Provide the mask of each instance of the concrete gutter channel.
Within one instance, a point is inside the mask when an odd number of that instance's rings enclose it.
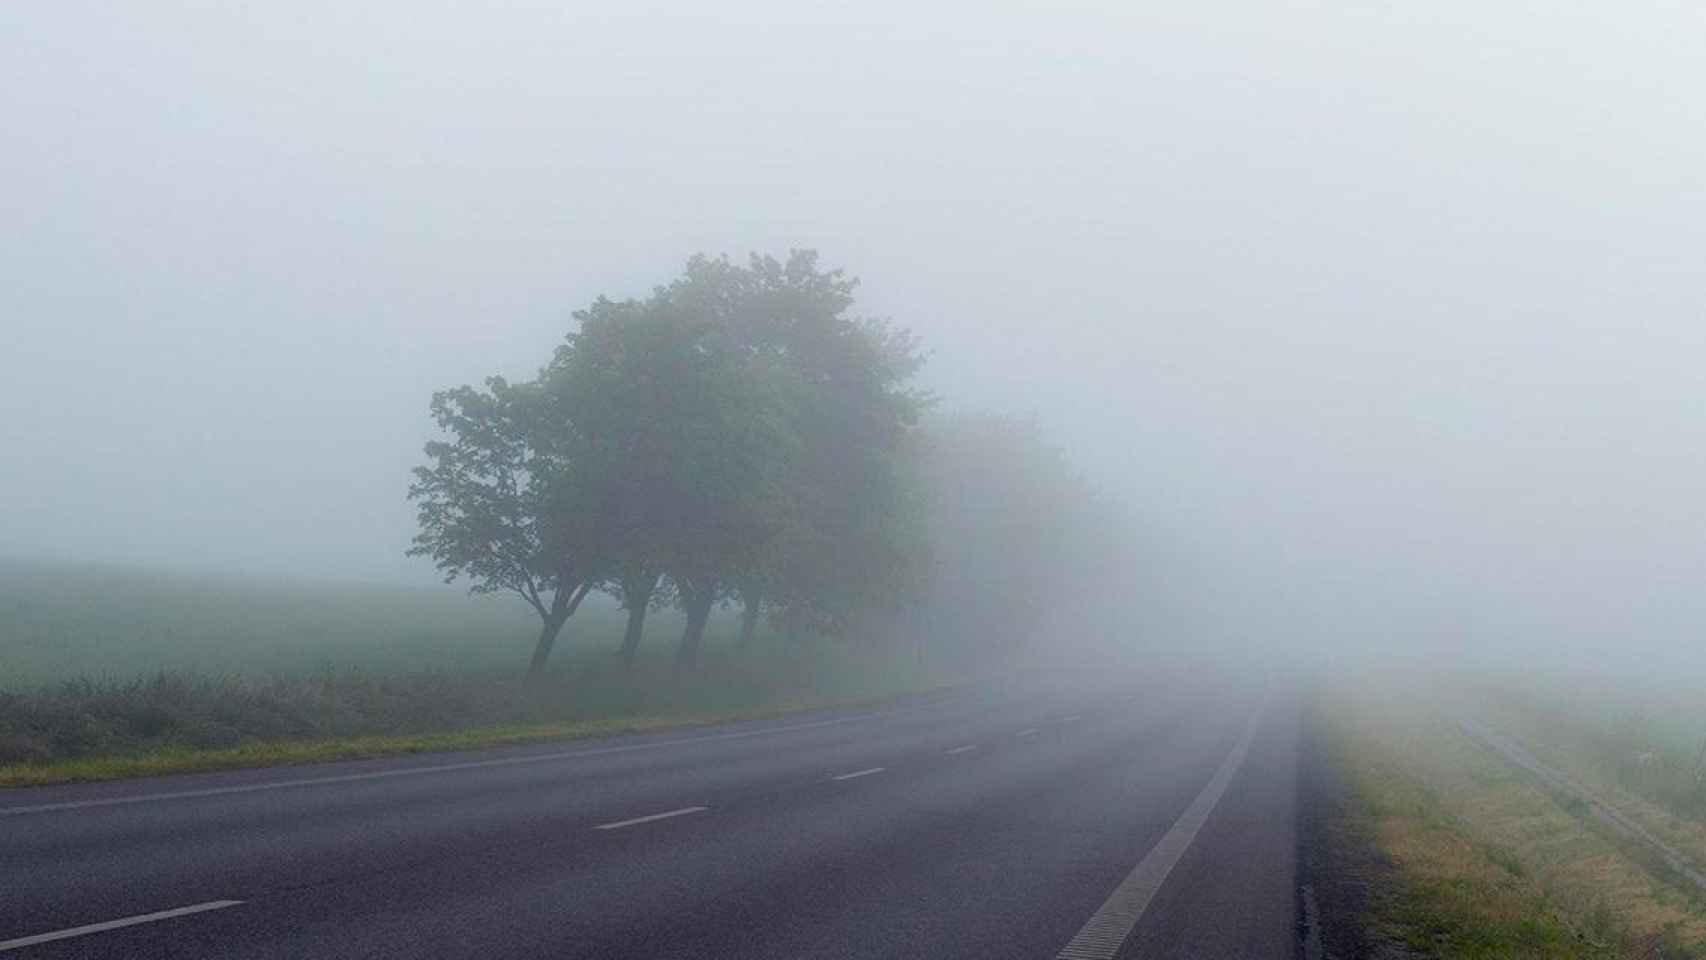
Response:
[[[1623,837],[1646,847],[1676,873],[1692,882],[1699,891],[1706,892],[1706,874],[1678,851],[1653,835],[1627,816],[1596,797],[1584,787],[1540,761],[1513,739],[1477,721],[1456,717],[1455,722],[1467,735],[1512,765],[1528,772],[1554,791],[1581,802],[1601,822]]]

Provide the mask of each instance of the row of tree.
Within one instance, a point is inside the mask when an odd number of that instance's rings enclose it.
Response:
[[[676,662],[696,664],[712,609],[730,603],[742,609],[741,641],[749,641],[763,616],[789,634],[859,636],[945,629],[942,617],[959,608],[990,609],[988,592],[1028,610],[1062,565],[1063,538],[1088,491],[1028,426],[994,418],[956,418],[920,428],[932,399],[912,383],[924,357],[910,331],[852,313],[857,281],[838,270],[823,270],[811,251],[794,251],[784,260],[754,255],[744,266],[724,258],[694,257],[679,278],[642,299],[600,299],[575,315],[576,325],[536,378],[517,384],[499,377],[434,394],[431,410],[443,436],[429,443],[408,495],[418,504],[419,531],[411,553],[431,557],[448,579],[467,578],[476,592],[513,591],[532,607],[542,622],[529,673],[542,671],[565,624],[592,591],[611,593],[628,613],[622,655],[634,659],[649,609],[675,604],[686,615]]]

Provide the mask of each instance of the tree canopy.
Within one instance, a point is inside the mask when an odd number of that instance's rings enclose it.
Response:
[[[420,531],[411,552],[432,557],[448,580],[466,578],[477,592],[515,592],[538,613],[542,625],[530,672],[542,671],[562,628],[589,591],[609,592],[629,613],[622,654],[633,659],[649,608],[673,601],[686,615],[676,661],[685,668],[697,663],[711,611],[727,603],[741,606],[743,644],[764,617],[787,634],[864,638],[924,631],[955,638],[975,634],[991,647],[1021,643],[1077,565],[1095,562],[1078,545],[1096,542],[1094,495],[1033,426],[993,417],[925,418],[934,399],[913,383],[926,357],[908,329],[854,312],[858,281],[840,270],[822,268],[814,251],[793,251],[786,257],[693,257],[678,277],[642,298],[599,298],[573,315],[574,325],[534,379],[518,384],[495,378],[434,394],[431,411],[445,437],[429,443],[409,496],[417,502]]]

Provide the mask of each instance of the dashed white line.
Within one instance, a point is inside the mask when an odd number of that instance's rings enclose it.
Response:
[[[1015,736],[1018,738],[1026,738],[1036,734],[1039,732],[1039,728],[1032,727],[1019,731]]]
[[[1071,714],[1060,718],[1058,722],[1063,723],[1068,723],[1073,722],[1081,718],[1081,714]]]
[[[832,781],[843,781],[873,775],[883,772],[887,769],[883,767],[874,767],[838,775],[832,777]]]
[[[954,755],[972,751],[978,748],[976,744],[968,744],[952,748],[946,751],[946,755]]]
[[[701,806],[692,806],[664,812],[598,825],[593,829],[604,830],[614,830],[705,811],[709,807]]]
[[[36,945],[142,924],[160,921],[240,905],[243,901],[238,900],[218,900],[199,904],[65,929],[47,933],[0,941],[0,953]]]

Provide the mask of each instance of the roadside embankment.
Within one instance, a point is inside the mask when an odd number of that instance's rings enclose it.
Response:
[[[1364,675],[1355,682],[1323,682],[1310,712],[1305,803],[1305,892],[1313,902],[1322,957],[1569,958],[1706,957],[1706,910],[1693,887],[1652,865],[1628,842],[1552,787],[1467,734],[1452,711],[1465,709],[1460,697],[1448,708],[1438,689],[1415,682],[1372,680]]]
[[[327,673],[305,677],[215,677],[168,672],[132,680],[72,681],[33,690],[0,693],[0,786],[20,786],[498,746],[763,717],[798,710],[867,703],[935,690],[952,678],[916,670],[910,662],[872,652],[819,645],[813,648],[714,653],[694,672],[675,672],[663,657],[627,668],[608,654],[573,659],[540,682],[525,685],[516,673]]]

